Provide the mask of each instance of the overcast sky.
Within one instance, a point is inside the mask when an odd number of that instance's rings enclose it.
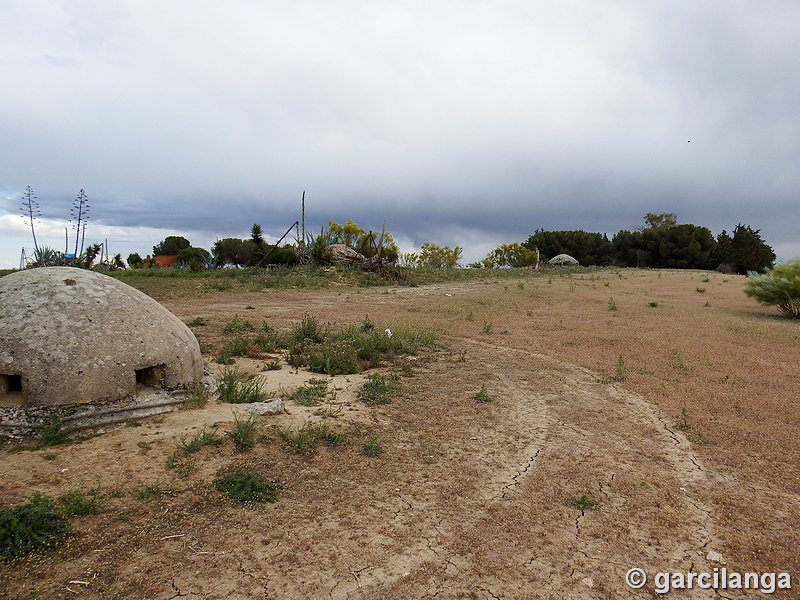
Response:
[[[91,204],[86,242],[108,242],[111,253],[147,255],[166,235],[184,235],[195,245],[209,249],[216,238],[248,236],[251,225],[258,222],[273,242],[300,216],[300,196],[306,190],[306,226],[315,233],[331,219],[379,231],[384,221],[403,251],[417,250],[423,242],[463,246],[465,263],[480,259],[499,243],[522,242],[538,228],[615,232],[640,226],[646,212],[676,212],[679,222],[707,226],[715,235],[743,223],[757,228],[783,261],[800,255],[800,3],[795,1],[677,0],[362,1],[172,0],[0,0],[0,268],[17,267],[23,246],[30,255],[34,245],[19,211],[22,192],[32,185],[45,219],[36,227],[40,244],[63,248],[70,206],[81,188]]]

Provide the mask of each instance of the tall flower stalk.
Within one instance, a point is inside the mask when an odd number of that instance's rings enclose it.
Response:
[[[38,245],[35,232],[35,222],[41,215],[40,208],[37,199],[31,186],[27,186],[26,190],[23,195],[23,200],[21,210],[23,213],[23,217],[26,221],[26,225],[30,227],[35,248],[35,255],[39,255],[40,251]]]
[[[77,258],[83,251],[83,247],[85,238],[86,222],[89,218],[88,213],[89,207],[88,199],[84,189],[81,189],[76,199],[73,203],[71,211],[71,220],[76,231],[75,247],[74,256]]]

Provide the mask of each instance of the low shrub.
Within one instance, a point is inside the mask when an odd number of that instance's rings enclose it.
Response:
[[[764,305],[777,307],[784,316],[796,319],[800,318],[800,258],[777,265],[773,269],[768,269],[763,273],[752,271],[748,272],[748,281],[744,288],[744,293]]]
[[[387,376],[376,373],[374,373],[367,376],[366,380],[357,393],[358,399],[368,405],[380,405],[392,403],[391,395],[397,386],[397,375]]]
[[[276,491],[284,489],[279,483],[266,479],[251,471],[245,470],[235,470],[215,480],[215,485],[218,490],[223,493],[234,503],[273,502],[277,501]]]
[[[256,441],[256,426],[258,423],[258,414],[245,415],[234,415],[234,429],[229,433],[232,439],[235,447],[238,451],[243,452],[252,449]]]
[[[299,387],[289,395],[289,399],[300,405],[310,407],[319,405],[328,393],[328,381],[323,379],[312,378],[303,386]]]
[[[182,407],[188,409],[192,409],[203,408],[207,403],[209,399],[209,392],[206,386],[201,382],[191,382],[187,387],[187,391],[184,393]]]
[[[66,516],[58,511],[54,500],[49,496],[36,492],[31,496],[26,504],[13,507],[5,507],[0,510],[0,558],[6,561],[12,560],[32,552],[45,550],[62,541],[70,534],[71,529]]]
[[[284,442],[285,449],[290,452],[307,456],[312,456],[316,453],[319,442],[324,442],[332,446],[340,445],[345,439],[345,434],[338,432],[333,432],[327,423],[313,423],[307,420],[301,427],[295,430],[291,429],[280,429],[279,432]]]
[[[98,487],[88,492],[79,489],[71,491],[59,498],[59,502],[65,514],[71,516],[83,516],[100,513],[103,509],[103,496]]]
[[[43,448],[62,444],[67,441],[75,429],[63,423],[63,419],[66,415],[62,412],[51,414],[46,425],[41,427],[38,432],[40,439],[39,447]]]
[[[204,424],[202,429],[196,433],[194,437],[187,441],[186,438],[180,438],[179,447],[184,453],[194,453],[198,451],[203,447],[207,445],[221,445],[222,439],[217,436],[218,425],[214,424],[208,430]]]
[[[232,369],[225,369],[220,375],[218,382],[219,401],[226,403],[249,403],[262,401],[266,395],[262,392],[263,380],[258,377],[252,377],[240,372],[237,367]]]

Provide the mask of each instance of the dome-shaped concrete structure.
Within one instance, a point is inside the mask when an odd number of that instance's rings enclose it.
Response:
[[[67,406],[121,400],[135,396],[139,385],[172,390],[203,379],[203,361],[196,337],[185,324],[152,298],[109,276],[87,270],[68,267],[47,267],[16,272],[0,278],[0,404],[23,404],[27,408]],[[13,396],[17,401],[7,402]]]
[[[578,266],[580,262],[573,257],[569,255],[565,254],[559,254],[548,261],[547,266]]]

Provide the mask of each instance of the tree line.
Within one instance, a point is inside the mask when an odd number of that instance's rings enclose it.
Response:
[[[774,265],[776,258],[773,249],[760,237],[760,231],[739,223],[730,234],[723,230],[716,238],[708,228],[691,224],[678,224],[675,213],[647,213],[643,227],[634,231],[621,230],[610,239],[605,234],[588,232],[582,230],[564,231],[537,230],[521,245],[530,250],[538,249],[544,259],[553,257],[559,254],[568,254],[585,266],[597,265],[602,266],[692,269],[718,269],[733,273],[745,274],[749,271],[760,271]]]

